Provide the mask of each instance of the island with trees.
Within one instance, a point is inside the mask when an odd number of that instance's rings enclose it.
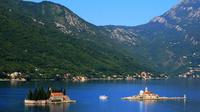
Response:
[[[59,89],[61,90],[48,88],[48,90],[46,90],[43,88],[35,88],[33,91],[31,90],[30,89],[26,99],[24,101],[25,104],[28,105],[43,105],[55,103],[72,103],[76,102],[75,100],[71,100],[69,97],[69,96],[66,95],[66,90],[64,89]]]

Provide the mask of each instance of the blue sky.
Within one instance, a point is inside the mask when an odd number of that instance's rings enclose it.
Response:
[[[175,5],[181,1],[179,0],[49,0],[47,1],[52,1],[61,4],[65,6],[81,17],[87,21],[96,25],[120,25],[133,26],[142,24],[146,23],[154,17],[160,15],[161,15]],[[44,0],[28,0],[38,2],[42,1]]]

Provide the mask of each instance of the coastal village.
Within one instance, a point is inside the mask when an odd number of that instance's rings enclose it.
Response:
[[[20,72],[18,72],[8,73],[8,74],[3,72],[1,73],[0,74],[0,81],[27,81],[27,77]]]
[[[59,80],[63,80],[77,82],[85,82],[91,80],[126,80],[147,80],[164,79],[168,79],[169,77],[168,75],[164,74],[154,74],[150,72],[148,72],[142,71],[144,72],[130,74],[128,75],[102,75],[97,77],[93,77],[85,75],[77,75],[77,76],[70,73],[58,74],[54,75],[51,77],[44,77],[43,75],[39,75],[38,78],[34,78],[21,72],[16,72],[10,73],[0,72],[0,81],[22,81],[39,80],[55,80],[55,81]],[[178,75],[178,78],[200,78],[200,68],[194,68],[182,74]]]
[[[200,68],[190,68],[190,70],[178,76],[181,78],[200,78]]]
[[[0,81],[22,81],[39,80],[66,80],[76,82],[84,82],[90,80],[143,80],[160,79],[167,79],[169,75],[163,74],[156,75],[149,72],[143,72],[145,71],[139,73],[135,73],[131,75],[103,75],[99,77],[89,77],[85,75],[79,75],[75,76],[70,73],[64,73],[63,75],[57,74],[53,77],[49,78],[44,78],[43,79],[42,74],[40,78],[33,78],[30,76],[24,74],[20,72],[6,73],[2,72],[1,74],[0,72]]]

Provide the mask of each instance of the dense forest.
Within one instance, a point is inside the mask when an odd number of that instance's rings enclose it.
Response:
[[[18,0],[1,0],[0,3],[0,60],[0,72],[11,73],[16,71],[34,77],[51,77],[57,74],[61,75],[65,73],[69,73],[73,75],[102,76],[101,75],[130,74],[144,70],[150,70],[151,66],[147,64],[147,65],[140,64],[137,59],[136,59],[124,49],[120,49],[120,45],[112,41],[104,34],[94,26],[86,22],[81,19],[77,22],[88,26],[90,31],[82,29],[75,29],[79,26],[67,26],[73,33],[68,34],[61,31],[55,26],[55,22],[61,19],[63,15],[62,11],[68,12],[71,16],[75,15],[70,11],[62,6],[49,2],[43,2],[39,4],[35,3]],[[57,13],[55,8],[56,7],[60,8],[61,12]],[[42,10],[49,13],[41,14]],[[40,9],[41,7],[45,7],[45,9]],[[89,33],[93,31],[96,33]],[[79,18],[75,16],[74,18]]]
[[[45,100],[49,99],[52,92],[60,92],[64,94],[62,95],[66,95],[66,90],[64,89],[52,89],[51,91],[50,87],[48,90],[46,90],[42,87],[38,88],[33,89],[35,90],[29,90],[28,94],[27,95],[27,100],[37,100],[35,101],[40,100]]]

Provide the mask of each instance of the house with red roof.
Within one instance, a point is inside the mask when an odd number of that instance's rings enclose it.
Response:
[[[56,102],[63,102],[68,101],[71,99],[69,97],[63,94],[63,92],[52,92],[50,95],[49,101],[53,103]]]

